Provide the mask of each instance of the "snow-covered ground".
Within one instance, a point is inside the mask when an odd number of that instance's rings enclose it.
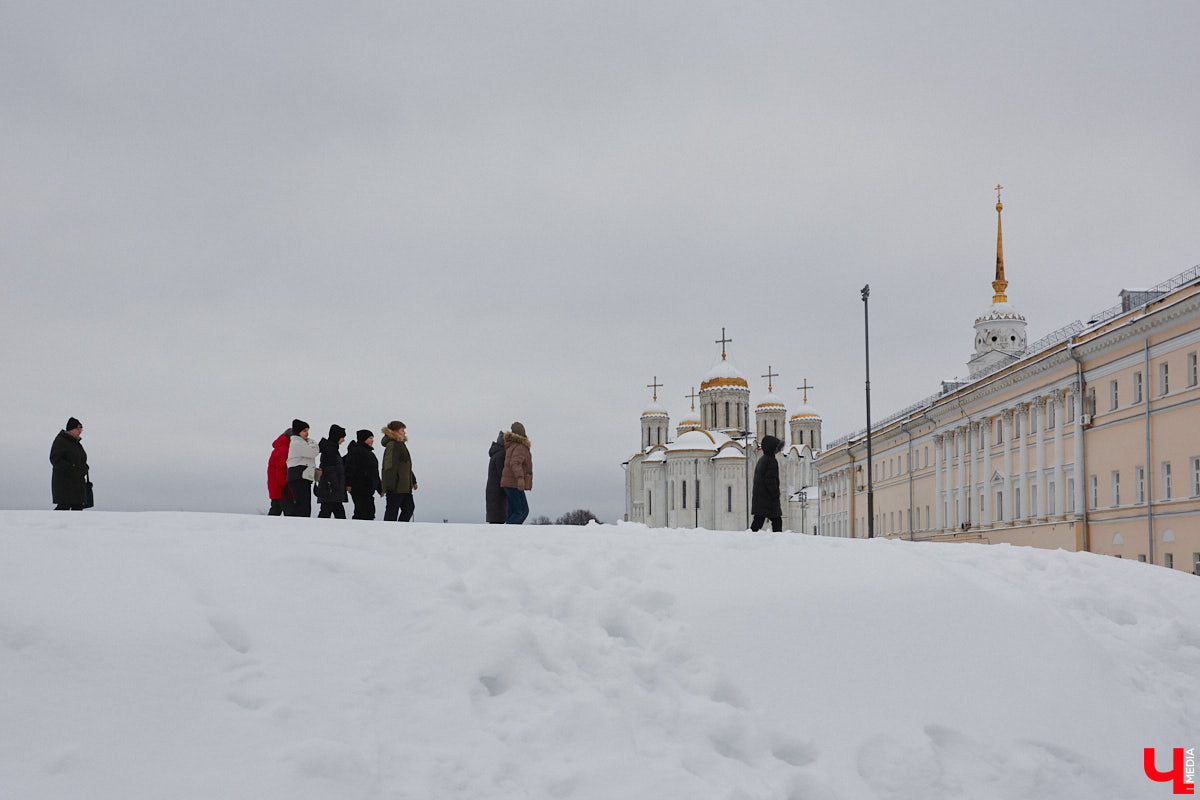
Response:
[[[18,800],[320,800],[480,798],[572,798],[610,800],[941,798],[1146,798],[1171,796],[1170,786],[1143,777],[1142,750],[1200,744],[1200,580],[1181,572],[1103,557],[1019,548],[838,540],[791,535],[664,531],[629,525],[577,528],[368,523],[207,514],[2,512],[0,516],[0,797]]]

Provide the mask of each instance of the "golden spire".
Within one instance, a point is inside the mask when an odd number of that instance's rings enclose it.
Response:
[[[995,188],[997,193],[997,200],[996,209],[998,217],[997,222],[997,247],[995,279],[992,283],[994,291],[993,303],[1007,303],[1006,289],[1009,284],[1005,278],[1003,258],[1001,216],[1003,207],[1000,201],[1000,192],[1004,187],[998,184]]]

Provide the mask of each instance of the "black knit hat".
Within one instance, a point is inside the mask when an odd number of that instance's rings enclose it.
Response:
[[[356,440],[360,443],[365,443],[368,438],[372,438],[374,434],[370,429],[361,429],[356,432]]]
[[[68,420],[64,430],[70,431],[82,427],[82,423],[76,418],[72,416]]]
[[[291,426],[293,434],[297,436],[304,430],[310,427],[308,423],[298,419],[294,419]]]
[[[328,440],[334,441],[338,441],[346,436],[346,430],[339,425],[334,424],[330,427]]]

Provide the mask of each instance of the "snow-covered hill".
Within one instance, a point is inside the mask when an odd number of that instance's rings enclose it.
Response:
[[[1102,557],[1018,548],[837,540],[791,535],[655,531],[632,525],[573,528],[370,523],[201,514],[3,512],[0,529],[0,797],[21,800],[320,800],[480,798],[573,798],[602,800],[868,798],[1131,798],[1170,797],[1170,787],[1143,777],[1142,748],[1194,747],[1200,731],[1200,580],[1180,572]]]

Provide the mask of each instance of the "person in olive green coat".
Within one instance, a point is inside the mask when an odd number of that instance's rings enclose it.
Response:
[[[419,488],[413,471],[411,457],[406,445],[407,439],[405,423],[399,421],[391,421],[382,431],[384,442],[384,450],[381,480],[381,488],[386,494],[384,521],[411,521],[415,508],[413,493]]]

